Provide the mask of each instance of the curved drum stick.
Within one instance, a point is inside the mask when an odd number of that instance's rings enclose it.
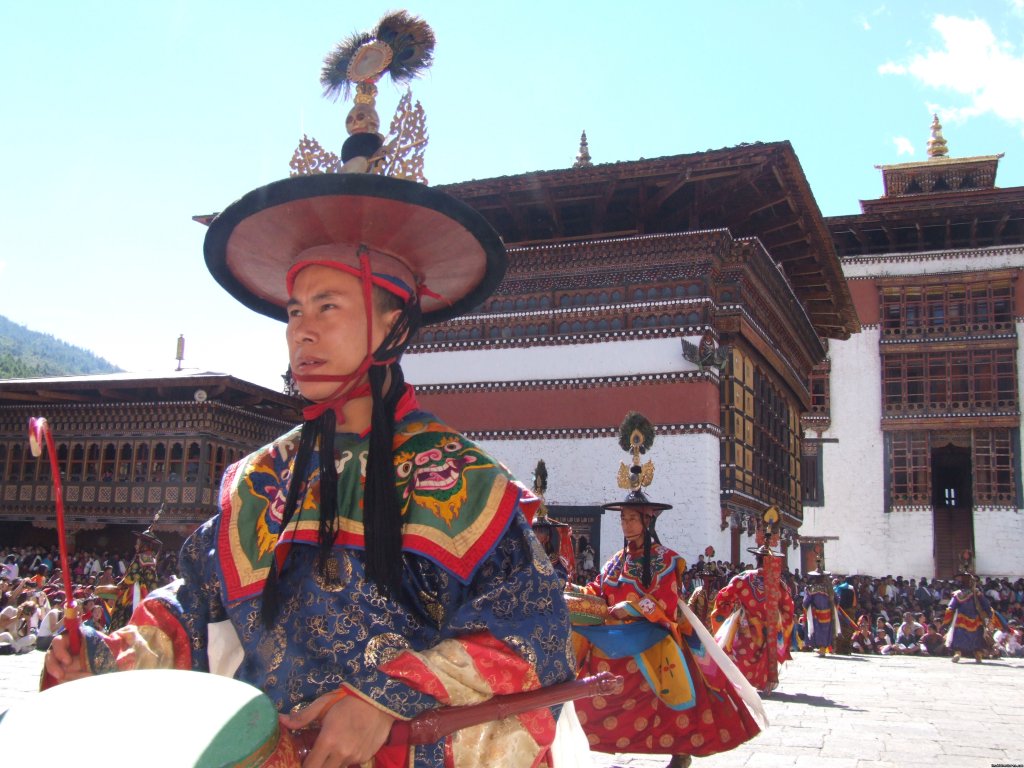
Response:
[[[32,454],[38,459],[42,454],[45,443],[55,491],[56,513],[56,525],[58,536],[60,563],[65,592],[65,610],[64,623],[71,653],[77,656],[81,647],[81,634],[79,628],[78,606],[74,596],[72,573],[70,569],[66,537],[66,530],[60,470],[56,457],[51,431],[45,418],[32,416],[29,420],[29,441]]]

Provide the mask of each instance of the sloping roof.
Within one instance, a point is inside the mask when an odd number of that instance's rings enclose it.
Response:
[[[527,245],[584,239],[726,228],[736,237],[757,237],[781,266],[821,336],[842,339],[859,330],[859,323],[830,235],[790,142],[748,144],[691,154],[530,173],[447,185],[440,187],[480,211],[509,245]]]
[[[186,370],[163,373],[118,373],[0,380],[0,405],[22,405],[38,403],[77,403],[86,404],[183,401],[196,399],[198,390],[202,390],[201,398],[251,410],[264,411],[269,415],[291,421],[297,417],[300,406],[295,398],[234,377],[225,373]]]
[[[891,196],[861,202],[862,214],[832,217],[826,220],[840,257],[894,253],[1017,245],[1024,243],[1024,187],[972,189]]]

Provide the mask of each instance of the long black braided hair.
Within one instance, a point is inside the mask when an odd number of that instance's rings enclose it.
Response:
[[[395,473],[392,455],[396,406],[406,387],[400,357],[421,323],[420,305],[416,294],[403,303],[396,295],[374,286],[372,292],[375,308],[381,312],[397,309],[399,314],[372,357],[373,361],[368,373],[372,407],[363,509],[366,575],[384,596],[396,596],[401,586],[401,564],[402,537],[401,506],[395,490]],[[305,488],[310,460],[315,447],[319,445],[320,495],[317,572],[326,577],[338,526],[338,477],[333,450],[336,425],[335,410],[328,408],[316,418],[303,423],[280,527],[281,535],[294,516]],[[261,614],[264,626],[269,629],[275,624],[280,607],[278,581],[288,562],[287,554],[279,569],[273,556],[262,596]]]

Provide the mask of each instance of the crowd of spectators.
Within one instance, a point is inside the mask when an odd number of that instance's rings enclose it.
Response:
[[[850,621],[845,633],[854,653],[893,655],[950,655],[945,645],[943,618],[952,595],[960,586],[956,579],[906,579],[902,576],[860,575],[832,577],[837,606]],[[45,648],[62,627],[65,592],[55,547],[0,547],[0,654]],[[110,615],[106,601],[125,572],[132,555],[120,552],[83,550],[69,556],[75,599],[79,602],[81,619],[105,630]],[[990,656],[1024,657],[1024,579],[980,578],[978,586],[1001,619],[991,633]],[[700,554],[682,578],[686,595],[705,582],[715,591],[749,565],[708,559]],[[595,578],[600,567],[594,550],[584,536],[577,541],[576,582],[585,583]],[[796,606],[800,606],[811,579],[798,570],[782,574]],[[177,564],[176,551],[162,552],[158,562],[158,575],[161,585],[173,580]],[[795,618],[797,633],[806,632],[804,615],[799,609]]]
[[[44,650],[48,648],[53,636],[62,630],[64,607],[68,599],[56,549],[36,546],[7,548],[0,544],[0,654],[23,653],[36,649]],[[132,554],[107,551],[83,550],[72,554],[69,558],[74,593],[72,597],[78,602],[80,620],[102,630],[108,629],[110,617],[109,602],[117,591],[117,586],[131,560]],[[158,559],[158,575],[162,585],[174,579],[177,566],[177,552],[165,552]]]

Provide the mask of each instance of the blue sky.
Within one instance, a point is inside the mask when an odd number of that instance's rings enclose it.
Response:
[[[0,315],[90,350],[131,371],[171,370],[178,334],[186,335],[186,366],[227,372],[277,389],[286,361],[282,326],[245,310],[212,282],[201,259],[204,230],[190,216],[218,211],[250,189],[288,175],[288,160],[304,133],[336,151],[343,139],[347,104],[323,99],[318,79],[323,56],[351,32],[372,27],[386,11],[401,6],[432,24],[438,40],[433,69],[412,88],[427,114],[426,176],[434,184],[569,167],[585,129],[594,163],[613,162],[696,152],[745,142],[790,140],[824,216],[850,214],[883,191],[877,165],[923,159],[933,110],[939,113],[952,157],[1005,153],[996,183],[1004,188],[1024,183],[1024,0],[971,2],[743,1],[604,2],[423,0],[400,6],[390,2],[286,2],[193,0],[0,2]],[[377,105],[385,127],[402,92],[383,82]]]

